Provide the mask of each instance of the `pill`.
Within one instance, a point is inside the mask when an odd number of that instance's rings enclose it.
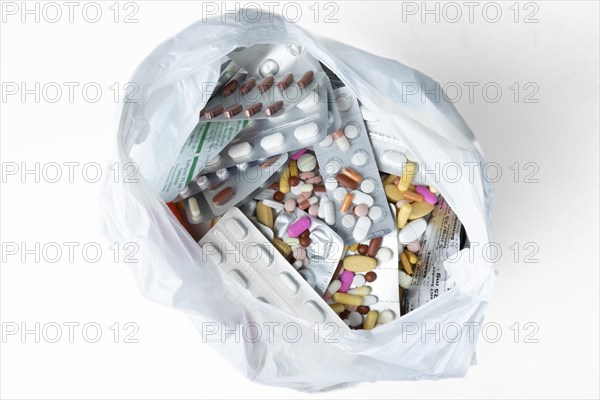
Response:
[[[368,248],[369,247],[365,244],[359,244],[357,248],[357,250],[358,254],[363,255],[363,256],[367,254]]]
[[[219,105],[219,106],[214,107],[211,109],[206,111],[204,115],[207,119],[211,119],[214,118],[219,115],[224,111],[224,107],[223,105]]]
[[[300,245],[299,240],[298,238],[292,238],[288,237],[284,239],[285,242],[293,248],[295,248],[299,246]]]
[[[410,203],[408,200],[399,200],[396,204],[396,208],[401,208],[403,204]]]
[[[341,287],[338,291],[342,293],[347,293],[351,285],[355,275],[353,271],[344,270],[340,275],[339,279],[341,283]]]
[[[215,195],[212,200],[213,203],[220,206],[225,204],[231,200],[234,196],[235,193],[233,188],[231,187],[227,187]]]
[[[342,202],[345,197],[347,193],[347,190],[342,187],[337,187],[333,192],[333,198],[337,201]]]
[[[410,251],[414,253],[418,253],[420,250],[420,243],[417,241],[412,241],[406,245],[406,248]]]
[[[312,192],[314,187],[312,184],[305,183],[301,185],[299,185],[301,192],[305,193],[308,192]]]
[[[357,217],[364,217],[368,215],[369,208],[368,207],[366,204],[359,204],[354,208],[354,212]]]
[[[351,105],[350,100],[345,96],[343,95],[339,97],[336,100],[337,105],[340,111],[346,111],[350,109]]]
[[[288,258],[292,253],[292,249],[289,245],[279,238],[273,238],[272,241],[273,246],[277,249],[280,254],[284,256],[284,258]]]
[[[369,271],[371,272],[368,272],[364,275],[366,282],[372,282],[376,280],[377,278],[377,274],[373,271]]]
[[[408,190],[411,183],[413,177],[416,171],[416,164],[412,162],[406,162],[404,165],[398,186],[398,189],[402,192]]]
[[[315,176],[311,178],[310,178],[305,181],[305,183],[314,184],[319,184],[323,182],[323,178],[320,176]]]
[[[304,200],[298,203],[298,207],[299,209],[304,211],[308,210],[308,209],[311,205],[308,201]]]
[[[337,314],[339,314],[343,311],[345,310],[345,306],[343,304],[339,303],[334,303],[330,305],[331,309]]]
[[[290,159],[296,161],[309,150],[307,148],[303,148],[293,153],[290,157]]]
[[[293,257],[297,260],[305,260],[307,257],[306,249],[303,247],[298,247],[293,250]]]
[[[282,192],[277,190],[277,191],[274,192],[273,196],[273,200],[278,201],[276,202],[281,202],[284,200],[285,196]]]
[[[383,247],[377,252],[376,257],[381,263],[388,261],[393,258],[393,254],[392,250],[386,247]]]
[[[370,330],[374,328],[379,316],[378,312],[375,310],[370,310],[366,315],[364,319],[363,329],[366,330]]]
[[[400,200],[404,200],[403,193],[405,192],[400,191],[396,185],[392,184],[386,184],[384,187],[385,194],[388,201],[395,203],[399,201]]]
[[[373,180],[369,179],[366,179],[361,182],[360,187],[361,191],[365,193],[365,194],[369,194],[375,191],[375,184]]]
[[[301,110],[303,110],[312,107],[316,105],[320,102],[320,97],[318,93],[314,92],[310,94],[304,99],[295,106]]]
[[[351,159],[352,164],[356,165],[357,166],[361,166],[365,165],[368,159],[366,152],[360,150],[353,154],[353,155]]]
[[[396,175],[392,175],[390,174],[385,177],[382,182],[382,183],[385,188],[385,185],[393,183],[394,181],[397,177]],[[398,183],[394,184],[397,185],[397,184]]]
[[[397,228],[400,229],[404,228],[412,211],[412,205],[409,203],[403,203],[399,210],[398,208],[397,217]]]
[[[262,200],[257,203],[256,214],[257,218],[260,223],[272,229],[274,225],[272,209],[266,205]]]
[[[334,206],[333,202],[329,201],[327,201],[324,206],[324,218],[326,223],[331,226],[335,224],[335,213]]]
[[[294,186],[291,186],[291,190],[292,194],[299,196],[302,192],[301,187],[301,185],[305,183],[301,181],[298,181],[298,184]],[[289,179],[290,186],[292,183],[292,178]]]
[[[340,161],[336,160],[330,160],[325,166],[325,172],[330,175],[333,175],[338,173],[341,169],[342,165]]]
[[[368,247],[367,255],[371,257],[375,257],[377,254],[381,245],[382,241],[382,237],[378,237],[370,240]]]
[[[398,238],[401,243],[406,244],[411,242],[420,238],[427,226],[426,222],[423,218],[419,218],[409,222],[405,227],[401,229],[398,235]]]
[[[319,134],[319,127],[316,123],[312,122],[298,127],[294,130],[294,136],[301,142],[309,141],[315,137]]]
[[[296,176],[290,176],[289,181],[289,183],[291,187],[295,187],[299,185],[300,183],[300,179]],[[295,194],[297,194],[296,192]]]
[[[315,156],[311,154],[304,154],[297,160],[297,164],[298,168],[301,172],[313,171],[316,167],[317,163]]]
[[[360,108],[361,114],[362,112],[363,119],[369,122],[374,123],[379,122],[379,118],[369,109],[367,108],[363,105],[361,105]]]
[[[354,170],[350,168],[347,167],[342,169],[341,173],[346,176],[350,178],[356,182],[358,183],[363,180],[361,179],[363,178],[361,174]]]
[[[415,191],[423,197],[424,201],[428,203],[433,205],[437,203],[437,196],[428,189],[427,187],[419,185],[415,187]]]
[[[408,274],[402,270],[398,270],[398,276],[399,286],[400,286],[405,289],[409,289],[412,287],[413,281],[413,277]]]
[[[358,248],[359,244],[360,243],[355,243],[353,244],[352,244],[348,246],[348,250],[352,252],[356,252]]]
[[[398,151],[394,150],[387,150],[382,153],[381,160],[385,165],[398,169],[402,169],[407,160],[404,154]]]
[[[224,111],[224,114],[226,118],[231,118],[236,115],[240,113],[243,109],[243,105],[238,103],[238,104],[235,105],[229,108]]]
[[[296,201],[293,199],[289,199],[285,201],[284,206],[285,211],[289,212],[293,212],[295,210],[296,206]]]
[[[284,209],[284,205],[279,202],[267,199],[263,199],[265,200],[262,200],[264,204],[265,205],[271,208],[277,210],[275,211],[280,211]]]
[[[291,73],[286,73],[280,80],[277,84],[277,88],[281,90],[284,90],[292,83],[293,79],[293,74]]]
[[[197,184],[200,190],[205,190],[209,185],[209,180],[207,176],[203,175],[199,177],[198,177],[196,181]]]
[[[241,142],[230,147],[228,151],[228,154],[231,158],[236,159],[242,158],[248,156],[252,151],[252,147],[250,143],[246,142]]]
[[[332,294],[338,292],[342,285],[341,281],[336,279],[329,284],[327,291],[328,292]]]
[[[268,90],[273,84],[274,83],[274,79],[273,75],[270,75],[266,77],[259,83],[258,88],[260,92],[264,92]]]
[[[348,124],[344,129],[344,133],[348,139],[355,139],[359,134],[359,129],[356,125],[352,124]]]
[[[411,201],[417,202],[421,202],[425,199],[419,194],[408,190],[403,193],[404,198]]]
[[[357,307],[357,310],[360,314],[365,315],[370,311],[370,307],[368,306],[362,305]]]
[[[324,195],[326,193],[326,189],[324,185],[318,184],[319,185],[315,185],[314,188],[313,192],[318,196]]]
[[[240,90],[240,91],[242,95],[246,95],[248,93],[255,87],[256,83],[256,79],[254,78],[249,78],[249,79],[245,81]]]
[[[390,309],[385,309],[380,312],[377,321],[377,323],[382,325],[388,323],[392,322],[395,319],[396,315],[394,311]]]
[[[371,207],[374,205],[374,201],[373,197],[360,191],[356,190],[352,192],[354,197],[353,198],[353,203],[356,204],[363,204],[367,206],[367,207]]]
[[[343,259],[343,265],[344,269],[354,272],[367,272],[373,270],[377,264],[377,260],[373,258],[367,256],[357,255],[348,256]]]
[[[363,321],[363,318],[361,314],[357,311],[353,311],[348,315],[349,326],[359,328]]]
[[[354,228],[353,233],[353,237],[356,241],[360,241],[364,240],[367,236],[371,227],[372,222],[369,217],[360,217],[357,222],[356,226]]]
[[[311,205],[308,210],[309,215],[314,216],[318,216],[319,205],[318,205],[314,204],[316,205]]]
[[[263,104],[260,102],[256,102],[249,106],[244,110],[243,115],[246,117],[250,117],[256,114],[262,110]]]
[[[308,217],[302,217],[295,222],[291,225],[288,228],[287,232],[289,237],[293,238],[297,237],[303,232],[307,230],[311,225],[311,219]]]
[[[360,274],[356,274],[352,282],[355,287],[360,287],[365,285],[366,281],[364,275]]]
[[[349,211],[352,204],[352,200],[353,196],[351,193],[346,193],[346,194],[340,206],[340,211],[345,214],[346,213]]]
[[[378,302],[378,298],[376,296],[372,295],[366,295],[368,296],[364,296],[363,299],[362,305],[365,305],[370,306],[375,304]]]
[[[418,257],[414,253],[407,249],[402,253],[406,254],[406,255],[408,259],[411,264],[416,264],[418,259]]]
[[[342,314],[344,313],[340,314],[340,318],[342,319],[342,323],[343,321],[349,328],[350,324],[350,321],[348,319],[344,318],[342,318]],[[343,311],[346,312],[348,311]]]
[[[281,173],[279,181],[279,191],[285,194],[289,192],[290,190],[290,185],[289,181],[290,175],[289,168],[287,168]]]
[[[384,218],[384,213],[383,209],[379,206],[372,206],[369,211],[368,216],[371,220],[375,222],[379,221]]]
[[[300,260],[295,260],[292,265],[293,265],[293,266],[296,270],[300,269],[303,265],[303,262]]]
[[[328,199],[327,197],[324,197],[319,204],[318,218],[323,219],[325,218],[324,208],[325,210],[325,204]]]
[[[216,171],[216,176],[221,180],[225,180],[229,177],[229,173],[227,169],[225,168],[221,168]]]
[[[361,296],[355,295],[351,295],[346,293],[342,293],[338,291],[338,292],[333,295],[333,300],[338,303],[341,303],[347,305],[353,305],[357,307],[363,304],[363,297]]]
[[[320,143],[320,146],[324,147],[328,147],[332,145],[334,140],[332,136],[331,135],[327,135]]]
[[[188,207],[189,207],[192,218],[195,221],[200,220],[201,216],[201,213],[199,205],[196,198],[192,197],[188,199]]]
[[[417,202],[412,204],[412,210],[408,218],[410,220],[421,218],[427,215],[431,212],[432,212],[435,207],[433,204],[424,201],[422,202]]]
[[[316,176],[315,172],[311,171],[307,172],[303,172],[298,175],[300,179],[305,181],[308,179],[313,178]]]
[[[271,116],[275,114],[282,109],[284,105],[283,101],[279,100],[271,104],[265,108],[265,113],[267,116]]]
[[[412,267],[409,260],[408,259],[407,255],[404,252],[400,254],[400,263],[402,267],[407,274],[412,275],[413,273]]]
[[[284,138],[283,134],[279,132],[263,137],[260,142],[261,147],[266,150],[270,150],[279,147],[283,144],[285,139]]]
[[[352,294],[364,296],[368,295],[371,293],[372,289],[370,286],[360,286],[362,287],[351,289],[350,288],[347,292],[348,294]]]
[[[334,131],[331,135],[334,141],[340,150],[344,152],[348,150],[350,148],[350,144],[344,133],[345,132],[341,129],[337,129],[339,130]]]
[[[303,89],[309,85],[312,81],[314,76],[314,72],[312,70],[308,70],[310,71],[305,72],[301,78],[297,81],[297,85],[302,89]]]
[[[237,88],[239,83],[238,80],[234,79],[234,80],[229,81],[223,88],[221,92],[222,96],[226,97],[232,94]]]
[[[336,177],[335,177],[339,184],[351,190],[353,190],[357,189],[358,185],[357,181],[356,181],[344,174],[341,173],[336,175]]]

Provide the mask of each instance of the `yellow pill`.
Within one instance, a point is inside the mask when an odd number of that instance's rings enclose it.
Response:
[[[384,190],[388,201],[396,203],[397,202],[404,199],[404,192],[400,191],[396,185],[390,184],[388,184],[384,186]]]
[[[398,185],[398,189],[401,191],[405,191],[409,189],[411,182],[416,171],[416,164],[411,162],[407,162],[403,168],[403,172],[400,178]]]
[[[356,255],[348,256],[343,259],[343,269],[354,272],[367,272],[372,270],[376,268],[377,262],[376,258],[366,256]]]
[[[407,274],[412,275],[413,273],[412,267],[405,253],[401,253],[400,255],[400,259],[402,267]]]
[[[257,203],[256,211],[256,215],[259,222],[264,225],[272,229],[274,225],[272,208],[266,205],[261,201]]]
[[[359,244],[357,243],[355,243],[348,246],[348,250],[354,252],[356,252]]]
[[[388,184],[392,184],[393,182],[397,177],[396,175],[388,175],[384,180],[383,182],[382,182],[384,186]]]
[[[291,246],[279,238],[274,238],[272,241],[273,246],[286,258],[290,256],[292,252],[292,250]]]
[[[428,203],[424,201],[420,202],[418,202],[412,203],[412,209],[410,214],[408,218],[408,220],[412,220],[416,219],[421,218],[429,214],[436,207],[432,204]]]
[[[298,176],[298,172],[297,161],[293,160],[291,160],[288,167],[289,169],[289,173],[290,177],[296,177]]]
[[[370,310],[365,317],[363,325],[363,329],[368,330],[370,330],[374,328],[378,318],[379,313],[375,310]]]
[[[367,285],[348,290],[348,294],[364,296],[368,295],[371,293],[372,289],[370,286],[365,286]]]
[[[289,182],[290,174],[289,166],[281,173],[279,181],[279,191],[285,194],[289,192],[290,190],[290,186]]]
[[[413,207],[410,203],[404,203],[397,212],[397,229],[401,229],[405,226],[412,211]]]
[[[345,293],[342,293],[338,292],[333,295],[333,299],[335,302],[358,307],[358,306],[362,305],[363,301],[363,297],[358,295],[353,295]]]
[[[338,314],[342,313],[345,309],[345,305],[340,303],[333,303],[335,304],[331,304],[330,306],[335,313]]]
[[[406,255],[408,259],[411,264],[416,264],[418,258],[415,253],[412,252],[408,250],[404,250],[404,252]]]

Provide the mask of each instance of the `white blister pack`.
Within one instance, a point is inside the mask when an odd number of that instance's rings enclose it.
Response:
[[[346,244],[350,244],[385,235],[393,231],[394,222],[389,210],[376,162],[362,117],[357,100],[346,87],[334,90],[341,119],[341,127],[313,148],[325,183],[328,196],[335,206],[335,222],[338,232]]]
[[[253,296],[282,310],[305,320],[322,324],[331,323],[343,329],[348,328],[331,309],[237,207],[229,210],[199,242],[203,250],[203,261],[211,267],[219,268],[231,279],[236,282],[243,288],[250,291]]]

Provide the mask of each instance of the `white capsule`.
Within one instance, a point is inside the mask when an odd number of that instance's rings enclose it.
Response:
[[[233,159],[237,159],[245,157],[252,153],[252,147],[250,143],[246,142],[241,142],[230,147],[228,151],[228,155]]]
[[[264,205],[274,209],[279,212],[280,211],[284,209],[284,204],[270,199],[264,199],[262,201]]]
[[[274,149],[281,146],[284,143],[285,139],[282,133],[278,132],[273,134],[266,136],[262,138],[260,144],[263,149],[268,150]]]
[[[398,239],[400,243],[407,244],[415,240],[419,239],[426,229],[427,223],[424,218],[419,218],[411,221],[400,230],[398,234]]]
[[[370,306],[375,304],[378,302],[378,298],[376,296],[372,295],[366,295],[368,296],[364,296],[363,299],[362,305]]]
[[[352,191],[353,197],[352,202],[355,204],[366,204],[367,206],[368,207],[372,207],[374,203],[373,197],[360,191],[356,190]]]
[[[197,201],[195,197],[192,197],[188,199],[188,206],[191,213],[192,219],[192,220],[196,221],[200,220],[201,216],[201,213],[200,208]]]
[[[334,294],[341,288],[341,281],[336,279],[337,280],[333,280],[328,287],[327,292]]]
[[[366,239],[367,236],[371,227],[371,219],[368,217],[360,217],[354,228],[353,233],[353,237],[355,240],[355,242],[360,242]]]
[[[331,226],[335,224],[335,213],[334,206],[333,202],[329,201],[327,201],[324,206],[324,210],[325,222],[329,225]]]
[[[372,290],[373,289],[369,286],[363,286],[357,288],[351,289],[350,289],[346,292],[349,294],[365,296],[370,294]]]
[[[387,150],[382,153],[381,161],[386,165],[398,169],[402,169],[406,163],[407,160],[404,154],[398,151],[394,150]]]
[[[312,122],[298,127],[294,131],[294,135],[298,141],[303,142],[309,141],[319,135],[319,127],[316,123]]]

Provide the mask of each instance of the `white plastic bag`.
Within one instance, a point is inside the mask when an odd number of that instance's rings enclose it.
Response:
[[[223,56],[236,48],[262,43],[278,43],[296,46],[310,53],[334,72],[369,109],[378,111],[382,125],[422,163],[471,165],[484,162],[472,133],[451,104],[441,100],[402,95],[405,82],[432,85],[434,81],[411,68],[328,39],[316,39],[300,28],[275,16],[274,21],[224,23],[219,19],[196,23],[162,44],[145,59],[132,78],[140,87],[138,103],[124,103],[120,121],[115,160],[123,166],[134,161],[142,171],[137,183],[107,180],[104,184],[103,214],[105,235],[112,241],[135,242],[140,246],[140,262],[134,269],[143,294],[150,299],[186,312],[201,333],[200,338],[209,342],[250,379],[263,383],[314,391],[354,382],[380,380],[405,380],[463,376],[475,359],[476,338],[483,319],[483,313],[493,287],[494,269],[480,251],[445,265],[456,286],[418,309],[372,331],[321,332],[314,325],[289,316],[241,291],[228,279],[203,265],[201,248],[185,231],[159,197],[156,182],[180,149],[197,122],[198,112],[208,99],[201,82],[216,82]],[[476,167],[472,179],[451,183],[440,180],[436,185],[463,223],[471,243],[478,243],[480,248],[491,240],[489,232],[491,189]],[[226,331],[236,320],[245,334],[240,337]],[[437,329],[440,337],[423,332]],[[460,338],[455,338],[456,327],[462,329]]]

